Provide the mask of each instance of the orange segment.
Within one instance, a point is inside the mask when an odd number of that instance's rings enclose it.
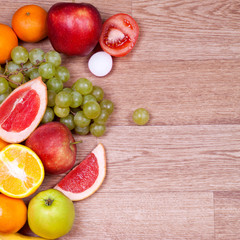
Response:
[[[34,193],[41,184],[43,180],[44,176],[44,169],[41,161],[37,155],[32,150],[25,146],[18,144],[11,144],[6,147],[0,152],[0,191],[6,195],[12,197],[17,198],[21,198],[26,197]]]

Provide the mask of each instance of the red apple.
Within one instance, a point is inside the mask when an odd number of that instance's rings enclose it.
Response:
[[[37,128],[29,137],[26,141],[25,145],[30,148],[38,155],[42,162],[44,166],[46,173],[54,174],[58,174],[66,172],[72,168],[76,160],[76,145],[72,143],[75,141],[70,130],[63,124],[59,122],[51,122],[44,124]]]
[[[102,26],[102,22],[101,17],[99,12],[93,5],[86,3],[73,3],[61,2],[55,4],[49,9],[47,18],[48,32],[48,36],[53,47],[56,51],[70,55],[75,55],[86,56],[94,49],[98,42],[101,34]]]

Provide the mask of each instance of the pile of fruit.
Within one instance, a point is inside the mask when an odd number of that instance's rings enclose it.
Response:
[[[90,54],[99,42],[103,51],[93,55],[89,61],[89,70],[97,76],[102,77],[111,72],[112,62],[112,57],[121,57],[127,55],[133,48],[137,40],[139,32],[138,25],[132,17],[123,13],[112,16],[102,24],[102,20],[99,12],[93,5],[85,3],[57,3],[50,8],[48,12],[39,6],[33,5],[26,5],[16,11],[12,19],[12,28],[0,23],[0,98],[0,218],[0,239],[36,239],[33,237],[23,236],[17,233],[27,221],[32,232],[45,239],[55,239],[67,234],[71,229],[74,223],[75,213],[73,201],[78,201],[86,198],[93,194],[101,185],[106,175],[106,158],[105,149],[102,144],[98,144],[88,156],[76,166],[76,144],[73,133],[84,135],[90,133],[97,137],[104,135],[107,121],[114,108],[113,102],[104,98],[104,90],[85,78],[78,78],[71,87],[65,87],[65,83],[70,79],[70,72],[62,63],[62,59],[60,54],[86,56]],[[52,189],[40,192],[31,198],[27,207],[22,199],[30,196],[37,190],[44,180],[45,173],[50,174],[59,174],[66,173],[62,180]],[[48,37],[54,49],[46,52],[38,48],[28,50],[22,46],[18,46],[18,39],[27,42],[37,42]],[[145,109],[141,108],[133,112],[133,119],[139,126],[148,123],[149,115]]]
[[[45,53],[43,50],[36,48],[28,52],[27,49],[21,46],[16,46],[11,52],[11,61],[7,62],[2,70],[2,74],[0,76],[0,104],[9,96],[13,89],[19,90],[18,87],[30,80],[40,77],[44,81],[47,88],[47,107],[44,115],[41,121],[45,123],[53,121],[59,121],[63,123],[71,130],[80,135],[85,135],[89,133],[97,137],[102,136],[105,132],[107,121],[114,108],[112,101],[104,98],[104,92],[102,88],[98,86],[94,86],[88,79],[82,78],[76,80],[72,87],[64,87],[64,84],[69,80],[70,76],[69,70],[65,67],[61,65],[62,61],[61,55],[57,52],[52,50]]]

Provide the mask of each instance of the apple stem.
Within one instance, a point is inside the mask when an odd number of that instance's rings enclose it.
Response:
[[[50,199],[45,199],[45,204],[48,206],[52,205],[52,204],[54,200],[53,200],[49,198]]]
[[[82,140],[78,141],[72,142],[69,144],[75,144],[82,143]]]

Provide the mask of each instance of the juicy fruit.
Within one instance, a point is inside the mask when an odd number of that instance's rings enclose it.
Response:
[[[4,101],[0,106],[0,137],[7,142],[12,143],[19,143],[25,140],[33,131],[37,127],[41,120],[45,112],[47,105],[47,90],[46,85],[42,81],[40,77],[24,84],[14,90]]]
[[[65,176],[55,187],[55,188],[63,193],[73,201],[81,200],[86,198],[93,194],[101,185],[105,177],[106,173],[106,156],[104,147],[102,144],[98,144],[96,148],[78,165]]]
[[[60,65],[62,61],[61,56],[58,52],[52,50],[45,53],[44,51],[38,48],[33,49],[29,52],[23,46],[17,46],[12,51],[13,60],[7,63],[3,69],[3,77],[0,77],[0,103],[4,101],[11,92],[13,88],[19,88],[17,87],[30,79],[37,78],[40,74],[47,87],[47,107],[43,117],[41,123],[47,123],[58,119],[59,121],[63,123],[71,130],[80,135],[86,135],[90,132],[93,136],[100,137],[105,133],[106,126],[108,118],[113,111],[114,107],[113,103],[110,100],[104,99],[104,92],[102,88],[98,86],[93,86],[92,82],[85,78],[79,78],[73,83],[71,87],[64,88],[64,84],[69,80],[70,74],[67,68]],[[104,114],[106,109],[109,114]],[[97,103],[88,104],[93,101]],[[84,114],[82,114],[85,107]],[[76,112],[76,117],[74,116]]]
[[[11,198],[3,194],[0,194],[0,232],[5,233],[15,233],[21,229],[25,223],[27,219],[27,207],[23,201],[24,200]],[[0,238],[1,240],[1,236],[0,234]]]
[[[102,22],[100,14],[96,8],[92,5],[87,3],[72,3],[60,2],[52,6],[48,12],[47,22],[48,26],[48,36],[53,47],[56,51],[70,55],[76,55],[85,56],[89,54],[94,48],[97,44],[100,37],[102,26]]]
[[[99,42],[102,49],[109,54],[116,57],[121,57],[127,55],[132,49],[135,45],[138,38],[139,32],[139,28],[137,23],[136,22],[130,15],[122,13],[120,13],[112,16],[104,22],[102,31],[101,36]]]
[[[3,149],[0,153],[0,167],[1,171],[0,186],[0,192],[10,197],[17,198],[23,198],[29,196],[36,191],[41,184],[44,178],[44,169],[41,161],[37,155],[33,151],[27,147],[19,144],[10,144]]]
[[[55,189],[49,189],[39,193],[34,197],[30,201],[28,208],[28,221],[30,229],[36,234],[42,237],[49,239],[53,239],[58,238],[68,233],[71,229],[73,225],[75,216],[75,211],[74,206],[72,201],[63,194]]]
[[[44,9],[39,6],[35,5],[25,5],[17,10],[14,14],[12,20],[12,26],[15,32],[20,39],[26,42],[37,42],[47,37],[47,23],[46,21],[47,17],[47,13]]]
[[[9,61],[11,57],[11,53],[12,49],[18,45],[18,39],[16,35],[12,29],[8,26],[3,24],[0,24],[0,53],[1,51],[0,58],[0,64],[4,64],[8,59]]]
[[[147,123],[149,120],[149,114],[147,110],[143,108],[139,108],[137,109],[133,112],[133,113],[132,117],[134,122],[138,125],[143,125],[147,124]]]
[[[0,233],[0,239],[3,240],[47,240],[44,238],[35,237],[27,236],[23,235],[19,233],[9,234]]]
[[[76,158],[76,145],[72,143],[76,142],[75,141],[69,129],[63,124],[59,122],[52,122],[41,125],[30,135],[25,144],[35,152],[40,158],[44,166],[46,172],[52,174],[58,174],[63,173],[67,171],[72,168],[75,162]]]

